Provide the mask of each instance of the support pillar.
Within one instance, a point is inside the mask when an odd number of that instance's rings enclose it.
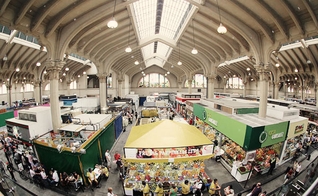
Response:
[[[178,87],[180,91],[182,88],[182,81],[178,81]]]
[[[260,95],[259,110],[259,117],[264,118],[266,117],[267,108],[267,104],[268,88],[268,82],[266,78],[266,75],[265,70],[261,69],[263,70],[259,70],[259,74],[260,78],[259,83],[260,83],[259,88]]]
[[[214,83],[215,77],[211,76],[209,76],[208,78],[207,76],[208,82],[208,94],[207,98],[209,99],[213,99],[214,97]]]
[[[73,81],[68,81],[66,82],[67,86],[67,95],[71,95],[71,92],[70,85],[72,82]]]
[[[279,99],[279,94],[278,96],[279,90],[279,88],[280,82],[275,82],[274,85],[275,85],[274,88],[274,99]]]
[[[99,74],[97,75],[99,79],[100,93],[100,105],[101,113],[104,114],[106,113],[107,109],[107,97],[106,92],[107,88],[106,79],[107,75],[105,74]]]
[[[35,81],[34,84],[34,96],[36,104],[40,104],[41,102],[41,100],[40,93],[41,95],[40,90],[41,90],[40,87],[40,81]]]
[[[188,93],[191,94],[192,94],[192,79],[189,79],[188,82]]]
[[[122,97],[122,93],[123,85],[123,80],[119,79],[118,80],[118,92],[117,92],[119,97],[123,98]]]
[[[59,88],[59,73],[62,68],[66,62],[64,61],[59,60],[53,61],[54,60],[50,60],[45,62],[45,66],[47,67],[47,73],[49,74],[50,86],[50,104],[52,121],[53,127],[53,131],[57,133],[58,131],[61,126],[61,115],[59,103],[59,96],[58,92]]]
[[[226,93],[226,89],[227,81],[229,79],[225,78],[223,80],[223,93]]]
[[[318,97],[318,84],[316,81],[315,86],[315,95],[316,103],[316,107],[318,107],[318,99],[317,101]]]
[[[12,96],[11,98],[12,94],[11,89],[12,89],[12,85],[11,84],[7,84],[6,86],[7,90],[7,99],[8,107],[12,107]]]
[[[24,101],[25,97],[25,85],[23,81],[22,86],[22,98]]]
[[[246,95],[247,81],[244,81],[243,84],[243,90],[242,95],[244,99],[246,97]]]

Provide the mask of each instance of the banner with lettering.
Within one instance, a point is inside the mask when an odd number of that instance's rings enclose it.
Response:
[[[212,153],[213,146],[211,145],[206,145],[202,146],[192,146],[186,147],[166,148],[152,148],[132,149],[125,149],[125,152],[126,158],[135,158],[140,159],[147,158],[147,159],[151,158],[158,159],[177,158],[188,157],[206,155],[211,155]]]

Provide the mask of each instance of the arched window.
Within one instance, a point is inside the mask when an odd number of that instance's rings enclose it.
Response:
[[[25,84],[25,87],[24,91],[27,92],[34,91],[34,86],[31,84]]]
[[[195,74],[192,81],[192,87],[195,88],[206,88],[207,86],[207,81],[205,76],[201,74]],[[184,87],[185,85],[185,87],[189,87],[188,80],[186,80]]]
[[[164,75],[156,73],[151,73],[142,77],[138,83],[138,87],[161,87],[165,88],[166,87],[170,87],[170,83],[168,79]]]
[[[226,88],[235,89],[243,89],[244,87],[242,79],[241,79],[237,77],[232,77],[234,78],[229,78],[227,81]]]
[[[0,87],[0,94],[6,94],[7,93],[7,89],[6,84],[2,84]]]
[[[77,89],[77,84],[76,80],[75,80],[71,82],[70,85],[70,89]]]

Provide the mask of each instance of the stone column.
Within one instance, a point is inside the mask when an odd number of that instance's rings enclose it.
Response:
[[[318,97],[318,84],[316,81],[315,83],[315,95],[316,103],[316,107],[318,107],[318,99],[317,101]]]
[[[123,84],[123,80],[121,79],[116,80],[118,81],[118,93],[117,91],[118,96],[122,98],[122,94]]]
[[[22,98],[24,101],[25,97],[25,85],[23,81],[22,86]]]
[[[182,88],[182,81],[178,81],[178,87],[180,91]]]
[[[6,86],[7,90],[7,99],[8,107],[12,107],[12,96],[11,98],[12,94],[11,92],[12,88],[12,85],[11,84],[7,84]]]
[[[41,90],[40,87],[40,81],[36,80],[38,81],[34,81],[34,96],[36,104],[40,104],[41,103],[40,90]]]
[[[192,92],[192,79],[188,79],[188,93],[191,94]]]
[[[246,95],[247,81],[243,81],[243,92],[242,95],[244,99],[246,97]]]
[[[54,132],[58,132],[58,131],[61,126],[61,115],[59,101],[59,92],[58,94],[59,86],[59,73],[66,61],[62,61],[58,60],[56,61],[50,60],[45,62],[45,66],[47,67],[47,73],[49,74],[50,86],[50,103],[52,122],[53,126],[53,130]]]
[[[208,94],[207,98],[209,99],[213,99],[214,97],[214,83],[215,77],[211,76],[209,76],[207,77],[208,81]]]
[[[105,74],[99,74],[97,75],[99,79],[100,93],[100,103],[101,113],[104,114],[106,113],[107,109],[107,105],[106,98],[107,100],[106,93],[107,88],[106,79],[107,75]]]
[[[73,82],[69,80],[69,81],[66,82],[67,86],[67,95],[71,95],[71,93],[70,84]]]
[[[278,96],[279,92],[279,88],[280,82],[275,82],[274,85],[275,85],[274,88],[274,99],[279,99],[279,94]]]
[[[262,69],[258,71],[260,77],[260,81],[259,90],[260,94],[259,111],[259,117],[264,118],[266,117],[267,108],[267,104],[268,86],[268,82],[266,78],[266,75],[265,70]]]
[[[223,78],[223,93],[226,93],[226,86],[228,78],[227,80],[227,78]]]

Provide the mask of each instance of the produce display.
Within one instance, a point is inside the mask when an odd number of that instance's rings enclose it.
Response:
[[[237,159],[239,161],[241,161],[245,159],[246,153],[239,145],[232,141],[228,139],[224,139],[222,143],[223,144],[222,147],[225,152],[225,155],[224,153],[223,158],[227,161],[230,166],[232,166],[233,161]]]
[[[136,190],[141,190],[142,186],[141,181],[147,181],[149,185],[151,190],[154,191],[158,182],[164,183],[165,182],[173,183],[177,186],[181,185],[182,182],[186,179],[193,183],[199,175],[206,184],[208,177],[204,170],[205,166],[203,161],[186,161],[188,162],[172,163],[130,163],[127,171],[127,175],[124,184],[125,188],[130,188]]]

